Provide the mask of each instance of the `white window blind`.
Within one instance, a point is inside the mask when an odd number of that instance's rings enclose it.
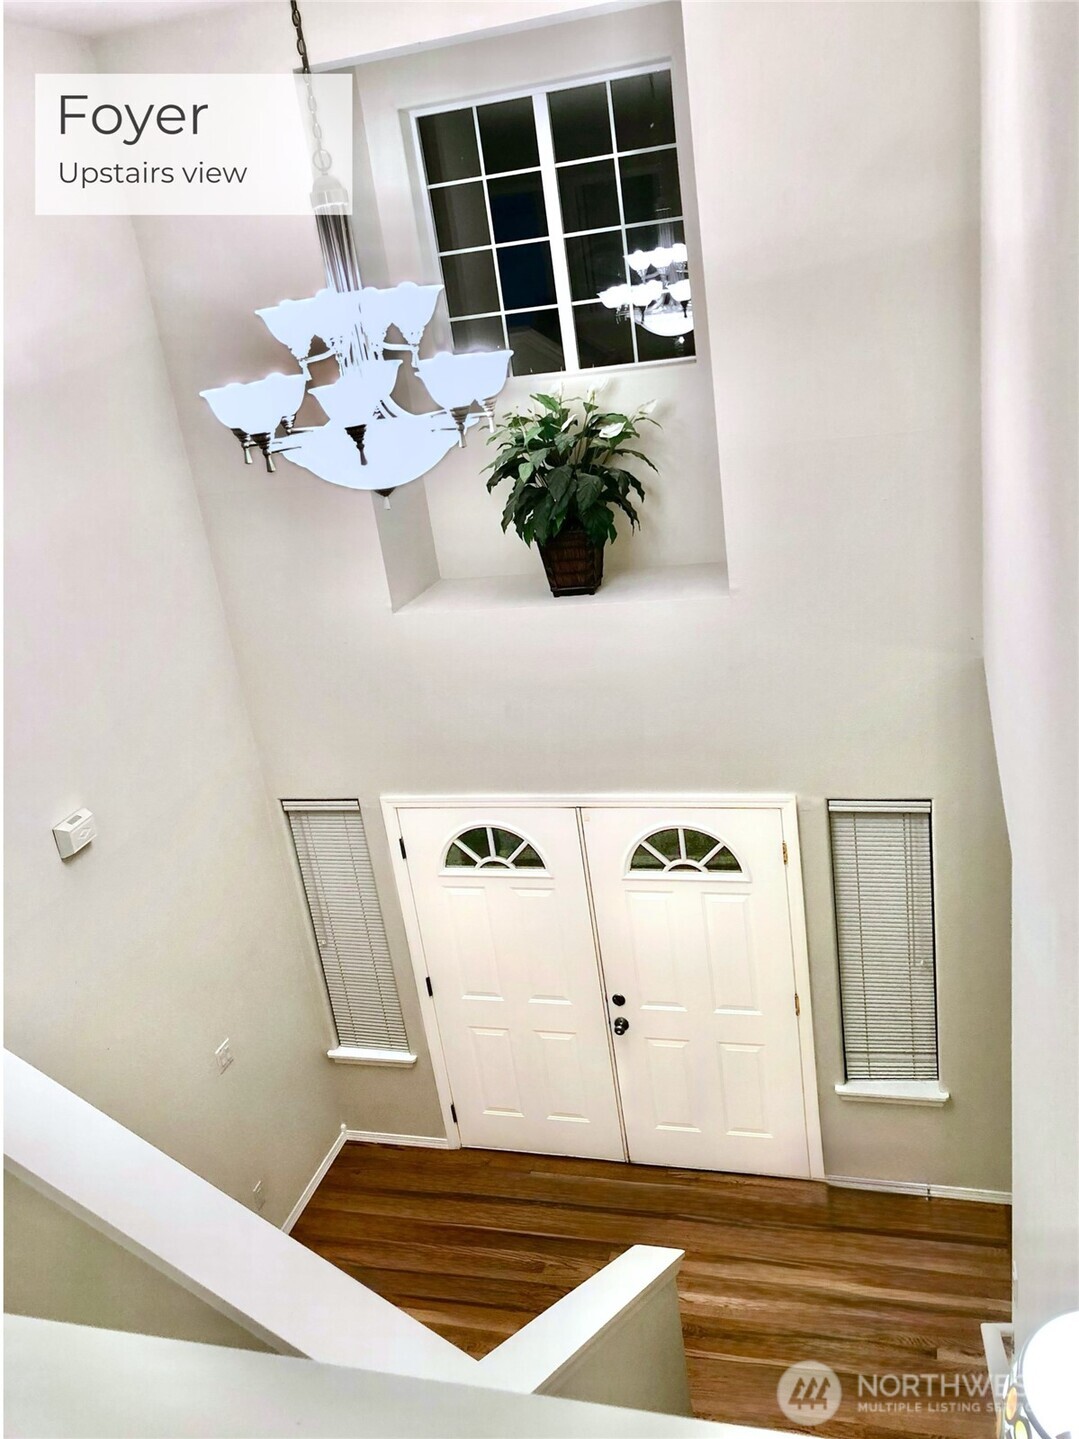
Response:
[[[832,801],[829,805],[846,1071],[847,1080],[904,1079],[938,1079],[938,1067],[931,831],[931,808],[928,802],[889,804]]]
[[[340,1045],[348,1048],[406,1051],[408,1043],[362,819],[356,801],[283,801],[288,816]]]

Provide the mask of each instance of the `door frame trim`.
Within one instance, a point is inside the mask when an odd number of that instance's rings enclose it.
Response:
[[[779,811],[783,841],[789,853],[785,871],[795,984],[800,1002],[798,1029],[810,1178],[824,1181],[825,1176],[814,1039],[808,947],[796,795],[788,793],[659,794],[653,793],[570,794],[514,793],[493,794],[483,791],[477,793],[382,795],[381,804],[423,1023],[449,1148],[461,1148],[460,1132],[452,1114],[450,1081],[433,999],[426,991],[427,968],[408,863],[401,853],[402,832],[399,815],[402,810],[491,807],[585,809],[589,808],[772,809]]]

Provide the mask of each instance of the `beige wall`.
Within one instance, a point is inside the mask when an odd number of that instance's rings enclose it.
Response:
[[[281,354],[250,312],[277,297],[308,293],[321,283],[313,229],[303,220],[140,220],[138,238],[251,719],[273,795],[360,795],[374,843],[411,1039],[422,1054],[412,1073],[352,1069],[336,1074],[346,1121],[355,1128],[438,1133],[439,1119],[376,806],[383,792],[792,790],[800,797],[825,1156],[829,1173],[1008,1188],[1008,859],[986,703],[980,637],[978,366],[978,40],[974,5],[686,3],[683,14],[701,246],[732,596],[708,601],[391,612],[373,504],[281,464],[276,478],[240,468],[232,439],[206,414],[198,389],[279,365]],[[931,797],[935,803],[942,1075],[954,1098],[941,1112],[845,1104],[831,1092],[842,1073],[825,805],[826,796]],[[292,65],[291,35],[276,6],[254,5],[130,31],[97,45],[102,68],[258,70]],[[432,3],[378,7],[313,0],[304,8],[314,57],[339,62],[515,23],[565,6]],[[653,513],[714,503],[714,472],[665,469]],[[667,429],[713,423],[681,397],[671,403]],[[652,391],[649,371],[617,381],[627,403]],[[285,855],[284,828],[268,819],[259,834]],[[604,60],[572,54],[566,69],[595,70]]]
[[[11,1175],[4,1175],[4,1312],[125,1331],[269,1352],[258,1339],[160,1272]]]
[[[341,1115],[325,1050],[329,1034],[314,969],[261,773],[130,220],[33,218],[31,122],[34,72],[82,72],[92,65],[83,43],[15,25],[7,30],[6,563],[6,1043],[16,1053],[244,1203],[262,1179],[268,1220],[283,1221],[338,1132]],[[83,1274],[72,1272],[71,1312],[58,1300],[74,1231],[19,1201],[7,1215],[13,1255],[47,1273],[50,1313],[107,1323],[112,1310],[87,1307],[85,1273],[112,1273],[119,1261],[94,1242]],[[100,833],[88,849],[62,864],[49,829],[79,804],[93,809]],[[119,1282],[134,1304],[146,1278],[125,1258]],[[219,1075],[213,1051],[229,1036],[236,1062]]]
[[[986,649],[993,717],[1013,854],[1014,964],[1013,968],[1016,1317],[1020,1338],[1057,1313],[1079,1308],[1079,400],[1079,278],[1075,261],[1079,216],[1079,11],[1074,5],[1012,4],[988,5],[983,11],[984,201],[984,405],[986,540]]]

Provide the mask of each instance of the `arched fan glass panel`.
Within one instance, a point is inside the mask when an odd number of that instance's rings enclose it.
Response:
[[[722,841],[706,832],[682,826],[677,826],[656,831],[640,843],[632,856],[630,867],[631,872],[662,873],[683,872],[714,873],[718,872],[741,873],[741,866],[736,857]]]
[[[521,869],[545,869],[544,861],[534,847],[521,836],[510,830],[494,826],[479,826],[462,832],[450,845],[446,857],[446,867],[511,871]]]

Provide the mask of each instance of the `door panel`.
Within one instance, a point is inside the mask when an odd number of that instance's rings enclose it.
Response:
[[[809,1165],[791,935],[783,855],[782,822],[778,809],[595,808],[583,811],[587,855],[607,993],[624,993],[626,1004],[609,1012],[628,1020],[628,1029],[613,1040],[629,1155],[636,1162],[808,1177]],[[727,849],[707,867],[712,839]]]
[[[399,814],[427,968],[463,1144],[611,1159],[625,1159],[604,1001],[595,946],[576,810],[567,808],[497,808],[405,809]],[[527,840],[543,866],[511,867],[513,844],[506,834]],[[465,863],[446,863],[453,840],[466,834]]]

